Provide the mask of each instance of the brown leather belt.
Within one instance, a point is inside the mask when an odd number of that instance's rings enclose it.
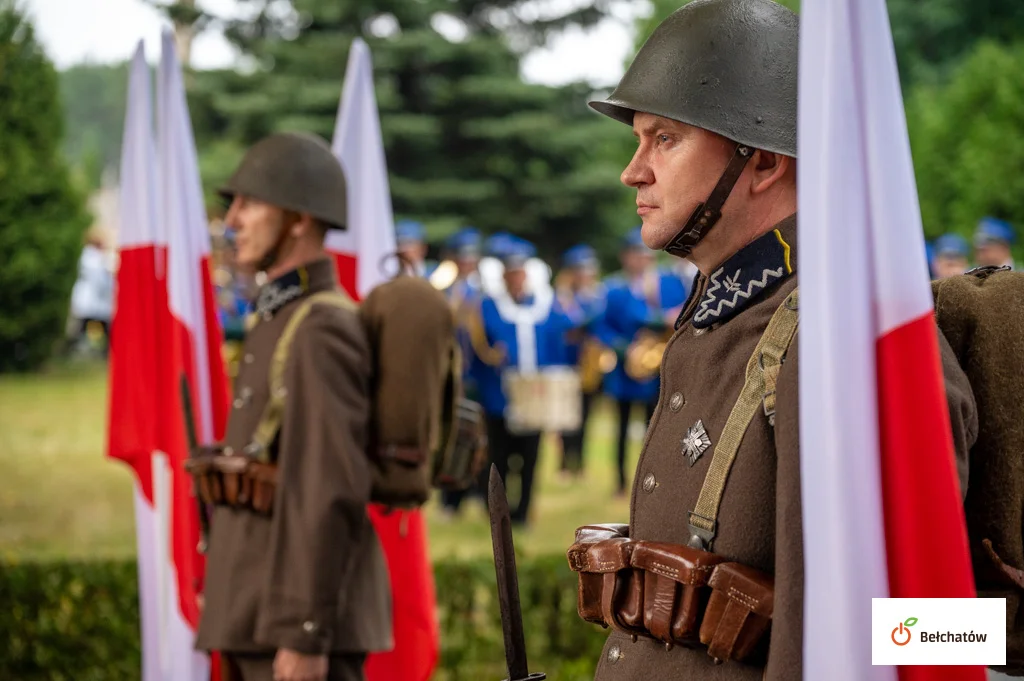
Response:
[[[422,464],[427,460],[429,453],[425,448],[413,446],[389,444],[378,446],[378,455],[381,460],[388,461],[396,461],[413,466],[418,466]]]
[[[629,539],[627,525],[591,525],[578,528],[575,542],[567,554],[570,568],[579,574],[578,612],[582,619],[627,633],[634,637],[643,636],[660,641],[667,646],[705,647],[716,661],[749,661],[767,640],[773,609],[774,581],[771,576],[712,553],[689,546]]]
[[[261,462],[251,457],[237,454],[226,454],[223,447],[205,447],[195,451],[185,463],[185,470],[192,476],[197,494],[204,503],[251,510],[261,514],[271,514],[277,482],[277,468],[275,464]]]

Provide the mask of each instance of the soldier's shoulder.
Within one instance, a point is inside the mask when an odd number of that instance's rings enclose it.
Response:
[[[337,336],[343,338],[361,340],[364,334],[364,326],[360,316],[360,308],[348,295],[340,291],[333,291],[328,295],[322,295],[309,299],[307,304],[308,308],[300,322],[301,327],[296,330],[296,341],[301,342],[314,343],[326,336]]]

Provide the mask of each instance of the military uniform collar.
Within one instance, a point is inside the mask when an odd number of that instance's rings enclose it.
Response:
[[[289,302],[306,295],[333,288],[337,286],[334,263],[330,258],[322,258],[285,273],[263,285],[259,290],[252,306],[253,312],[259,320],[268,321]]]
[[[698,276],[693,289],[695,298],[685,306],[677,327],[692,313],[691,325],[697,328],[705,328],[729,320],[755,301],[767,290],[796,271],[796,216],[792,215],[781,222],[770,231],[749,244],[728,259],[708,277]]]

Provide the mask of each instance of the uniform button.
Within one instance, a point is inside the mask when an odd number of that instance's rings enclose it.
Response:
[[[223,449],[223,454],[226,456],[232,456],[234,453],[233,447],[228,446]]]
[[[704,335],[708,330],[708,328],[695,328],[694,331],[694,336],[697,337]]]
[[[642,487],[645,492],[651,493],[655,488],[657,484],[655,476],[653,473],[648,473],[643,480]]]
[[[263,321],[268,322],[273,318],[273,316],[271,312],[263,312],[262,317]]]
[[[609,649],[608,656],[608,660],[613,663],[619,661],[623,656],[621,651],[618,646],[613,646]]]
[[[307,621],[303,623],[303,630],[308,633],[312,633],[316,631],[317,627],[316,623],[311,621]]]
[[[280,387],[276,392],[276,396],[280,398],[286,397],[287,393],[287,389],[283,387]]]
[[[240,409],[248,403],[252,394],[252,390],[246,386],[239,391],[238,397],[233,402],[234,409]]]
[[[244,362],[247,364],[251,364],[254,360],[254,355],[251,353],[246,353],[244,356]]]
[[[680,410],[684,403],[683,395],[679,392],[676,392],[671,395],[669,404],[670,408],[674,413]]]

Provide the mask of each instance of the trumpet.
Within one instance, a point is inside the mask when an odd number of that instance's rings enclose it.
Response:
[[[671,330],[659,332],[645,329],[639,332],[637,336],[627,349],[624,360],[624,370],[627,376],[635,381],[642,382],[658,376],[664,352],[671,335]]]

